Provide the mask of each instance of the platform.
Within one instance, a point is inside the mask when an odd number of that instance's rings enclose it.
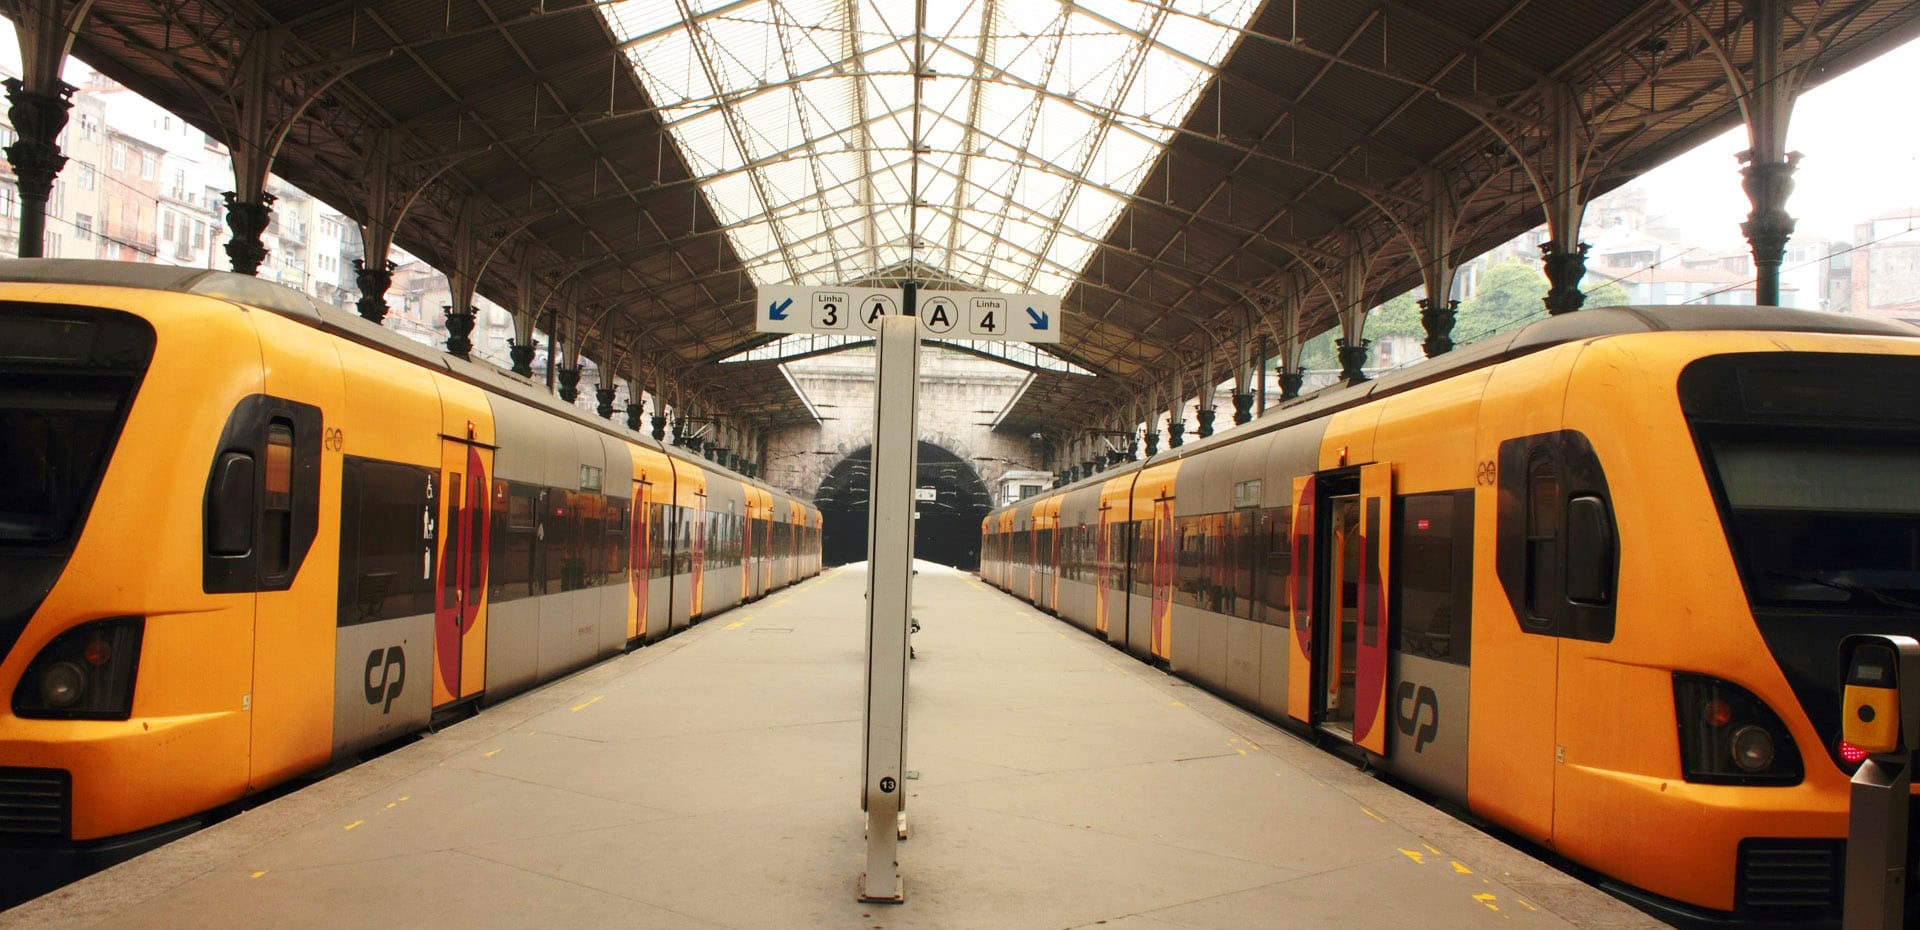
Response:
[[[859,904],[853,896],[863,857],[860,785],[864,569],[850,566],[706,621],[683,634],[576,674],[157,851],[0,915],[2,927],[308,927],[1035,928],[1401,927],[1628,928],[1664,925],[1233,707],[953,570],[921,562],[915,599],[922,624],[911,669],[908,808],[912,836],[900,853],[909,900],[902,906]]]

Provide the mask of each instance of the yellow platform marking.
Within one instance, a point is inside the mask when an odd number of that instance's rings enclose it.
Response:
[[[1519,904],[1530,911],[1538,911],[1535,907],[1523,899],[1516,899]]]
[[[399,802],[405,802],[410,800],[410,796],[403,796],[399,798]]]
[[[491,758],[503,750],[499,748],[487,751],[483,755],[487,758]]]
[[[1420,852],[1403,848],[1397,850],[1417,864],[1424,864],[1424,856]]]
[[[1387,822],[1385,818],[1378,814],[1363,806],[1360,808],[1363,813],[1379,822],[1383,823]]]
[[[349,831],[363,824],[365,820],[357,820],[345,826],[344,829]]]
[[[386,805],[386,809],[391,810],[397,807],[397,802],[390,802]]]
[[[1437,856],[1441,854],[1441,850],[1429,844],[1423,842],[1423,847],[1430,853]]]
[[[731,630],[739,628],[745,625],[745,621],[735,621],[727,625],[724,629]]]
[[[250,878],[257,879],[268,873],[265,869],[251,872]]]
[[[1179,707],[1185,705],[1180,701],[1176,700],[1171,702],[1171,706]]]
[[[1483,904],[1491,910],[1496,912],[1499,911],[1498,905],[1494,903],[1498,897],[1490,892],[1473,895],[1473,899]]]
[[[1451,861],[1451,864],[1456,873],[1463,874],[1472,874],[1472,869],[1458,861]]]
[[[574,712],[578,712],[593,704],[602,700],[605,696],[603,695],[592,698],[581,704],[575,705],[570,709]]]

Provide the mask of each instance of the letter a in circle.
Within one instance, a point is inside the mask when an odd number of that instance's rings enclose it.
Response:
[[[878,319],[885,311],[885,302],[877,299],[870,302],[868,310],[864,320],[865,325],[870,329],[877,329]]]

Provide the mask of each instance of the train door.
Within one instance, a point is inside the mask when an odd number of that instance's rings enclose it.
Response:
[[[484,615],[491,521],[488,471],[493,451],[475,443],[443,439],[443,458],[438,509],[440,531],[439,576],[435,591],[433,706],[437,707],[477,695],[484,686],[485,644]]]
[[[633,481],[629,536],[630,540],[629,565],[631,611],[627,636],[630,641],[644,638],[648,632],[651,585],[653,526],[653,483],[642,478]]]
[[[1110,591],[1114,583],[1114,552],[1109,530],[1111,524],[1110,515],[1114,509],[1111,502],[1103,500],[1098,506],[1095,539],[1095,593],[1094,623],[1096,631],[1104,635],[1110,631],[1109,610]]]
[[[691,563],[690,567],[691,581],[689,615],[690,619],[700,617],[704,612],[703,601],[705,565],[709,515],[706,489],[702,487],[694,492],[695,507],[682,518],[689,521],[691,533],[690,546]]]
[[[1302,498],[1297,505],[1296,528],[1307,522],[1307,539],[1296,538],[1296,559],[1303,553],[1311,554],[1297,574],[1311,579],[1304,603],[1311,606],[1311,628],[1304,631],[1304,658],[1312,665],[1308,717],[1290,708],[1291,714],[1336,737],[1382,755],[1386,754],[1386,682],[1390,646],[1387,597],[1392,501],[1390,464],[1367,465],[1358,471],[1320,476],[1297,483]]]

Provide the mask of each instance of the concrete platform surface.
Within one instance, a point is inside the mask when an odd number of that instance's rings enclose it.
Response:
[[[910,682],[907,806],[912,838],[902,846],[905,905],[858,904],[854,894],[864,855],[859,792],[863,688],[863,567],[850,566],[706,621],[687,632],[485,710],[476,717],[0,916],[5,927],[336,927],[991,928],[1170,930],[1177,928],[1637,928],[1663,925],[1220,700],[1140,663],[962,573],[922,562],[914,596],[922,625]]]

